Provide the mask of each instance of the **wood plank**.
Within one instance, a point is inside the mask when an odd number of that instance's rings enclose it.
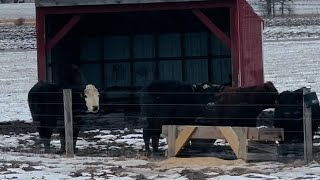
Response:
[[[234,127],[232,128],[236,135],[237,135],[239,143],[238,159],[239,158],[246,160],[244,159],[246,159],[248,150],[247,141],[248,128],[244,127]]]
[[[57,43],[59,43],[62,38],[77,24],[80,20],[82,16],[83,15],[74,15],[64,27],[49,41],[47,45],[47,49],[48,51],[52,49]]]
[[[37,62],[38,76],[38,80],[46,81],[47,79],[47,64],[46,60],[47,56],[46,45],[46,40],[45,36],[46,32],[45,25],[45,15],[43,11],[37,8],[36,11],[36,30],[37,50]]]
[[[149,11],[172,10],[179,10],[192,9],[199,8],[197,9],[206,8],[233,7],[235,5],[230,1],[221,0],[209,1],[203,1],[199,0],[198,2],[194,1],[190,2],[176,2],[154,3],[146,3],[142,5],[138,3],[134,4],[133,3],[127,4],[107,4],[102,0],[89,1],[85,0],[76,0],[72,1],[66,0],[62,0],[65,2],[57,2],[49,0],[42,0],[35,4],[38,7],[44,7],[44,14],[77,14],[96,13],[119,12],[126,12]],[[131,0],[127,2],[132,2]],[[59,6],[59,8],[55,7]]]
[[[284,133],[282,128],[249,128],[248,131],[248,139],[252,140],[271,141],[280,141],[284,140]]]
[[[220,128],[214,127],[206,127],[198,126],[195,131],[192,135],[191,138],[194,139],[224,139],[224,136],[222,135],[220,130],[218,129]]]
[[[262,128],[250,127],[246,127],[247,129],[247,139],[249,140],[274,141],[283,141],[284,139],[284,133],[283,128]],[[190,138],[194,139],[224,139],[223,133],[222,135],[219,128],[219,126],[192,126],[178,125],[177,128],[180,132],[183,128],[188,127],[197,127],[197,128]],[[224,126],[227,127],[229,126]]]
[[[205,0],[96,0],[92,1],[84,0],[36,0],[35,3],[37,7],[50,6],[69,6],[86,5],[113,4],[134,4],[149,3],[153,3],[172,2],[181,2],[200,1],[207,1]]]
[[[253,148],[258,150],[263,151],[266,153],[277,154],[277,149],[276,144],[263,144],[263,142],[259,143],[261,142],[252,141],[248,141],[247,144],[248,144],[248,148]]]
[[[193,9],[192,11],[195,16],[206,26],[210,29],[212,33],[213,33],[229,48],[231,48],[231,41],[229,37],[214,24],[201,10],[197,9]]]
[[[174,156],[176,156],[180,151],[185,144],[189,139],[192,134],[196,128],[195,126],[191,127],[186,127],[180,132],[179,133],[177,139],[176,137],[175,146],[175,151]]]
[[[239,151],[240,146],[239,143],[240,143],[237,135],[232,128],[233,127],[219,127],[219,131],[220,130],[222,134],[228,142],[234,153],[235,153],[237,157],[238,159],[240,155],[239,153],[240,149]]]
[[[307,164],[313,160],[313,154],[312,146],[313,148],[312,139],[313,139],[312,134],[312,116],[311,107],[307,107],[306,102],[305,104],[305,100],[303,97],[303,120],[304,138],[304,159]],[[310,88],[304,88],[303,91],[303,95],[310,93]]]
[[[65,140],[66,156],[70,158],[74,157],[74,153],[73,138],[73,126],[72,107],[72,93],[71,89],[63,89],[63,93],[64,111],[64,115],[65,133]]]
[[[171,125],[167,126],[163,129],[167,129],[167,136],[168,134],[167,139],[168,146],[167,153],[167,157],[171,157],[175,156],[175,149],[176,139],[177,127],[174,125]]]

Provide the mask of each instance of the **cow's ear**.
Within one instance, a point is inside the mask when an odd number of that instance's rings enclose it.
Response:
[[[192,84],[192,90],[195,91],[197,90],[197,85],[196,84]]]
[[[270,91],[277,91],[277,90],[273,83],[269,81],[265,83],[264,82],[264,86],[265,90]]]

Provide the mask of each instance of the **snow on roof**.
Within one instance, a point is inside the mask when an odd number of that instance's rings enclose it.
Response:
[[[181,2],[204,1],[208,1],[206,0],[93,0],[90,1],[86,0],[36,0],[35,3],[37,7],[57,6],[69,6],[88,5],[100,5],[119,4],[132,4],[151,3],[158,3],[177,2]]]

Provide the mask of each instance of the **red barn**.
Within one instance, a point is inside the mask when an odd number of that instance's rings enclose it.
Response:
[[[87,80],[101,88],[109,90],[116,89],[123,91],[135,91],[146,83],[155,79],[162,79],[181,80],[189,82],[200,82],[209,81],[213,83],[225,83],[231,81],[233,86],[248,86],[264,82],[263,66],[262,31],[263,24],[262,20],[245,0],[89,0],[36,0],[36,15],[38,66],[38,79],[60,83],[66,83],[72,64],[78,65],[85,75]]]

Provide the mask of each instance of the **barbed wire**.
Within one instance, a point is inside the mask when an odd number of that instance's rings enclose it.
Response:
[[[129,130],[121,130],[121,128],[110,128],[98,126],[89,126],[89,127],[86,125],[74,125],[78,128],[83,132],[94,130],[98,130],[99,129],[101,131],[105,130],[116,131],[121,131],[128,132],[136,130],[133,128],[135,127],[131,128],[133,129],[127,128]],[[35,128],[49,128],[58,129],[62,129],[66,128],[62,125],[50,126],[41,125],[43,126],[33,124],[31,122],[29,126]],[[273,132],[271,131],[278,132],[280,127],[268,127],[266,128],[242,126],[230,126],[233,127],[240,127],[251,128],[268,129],[268,132]],[[161,130],[161,132],[163,128],[154,128],[142,127],[138,129],[146,130],[159,131]],[[300,133],[304,131],[302,130],[285,130],[285,132],[290,133]],[[0,128],[16,127],[16,125],[11,125],[3,124],[5,125],[0,125]],[[183,125],[184,124],[180,125],[174,125],[176,126],[198,126],[196,125],[192,124],[188,125],[189,124]],[[212,128],[216,127],[231,127],[227,125],[223,125],[225,126],[211,126]],[[142,133],[140,132],[136,132],[137,134]],[[163,124],[166,125],[172,125],[170,124]],[[199,126],[197,127],[201,127],[201,125],[197,125]]]
[[[200,94],[198,95],[212,93],[217,94],[221,93],[228,94],[279,94],[279,92],[264,92],[248,91],[244,92],[240,91],[225,91],[217,92],[213,91],[195,92],[185,92],[163,91],[165,92],[161,91],[157,92],[158,91],[152,92],[144,92],[140,91],[136,92],[132,92],[129,90],[121,90],[117,91],[103,91],[99,93],[103,95],[112,94],[122,94],[126,95],[126,94],[130,95],[135,94],[150,94],[152,95],[157,94],[161,95],[165,94],[169,95],[174,94],[172,95],[181,94],[196,94],[194,95]],[[61,92],[52,92],[49,91],[45,92],[28,92],[31,94],[64,94]],[[72,93],[79,94],[84,93],[82,92],[72,91]],[[291,92],[289,93],[299,94],[303,94],[300,92]]]

